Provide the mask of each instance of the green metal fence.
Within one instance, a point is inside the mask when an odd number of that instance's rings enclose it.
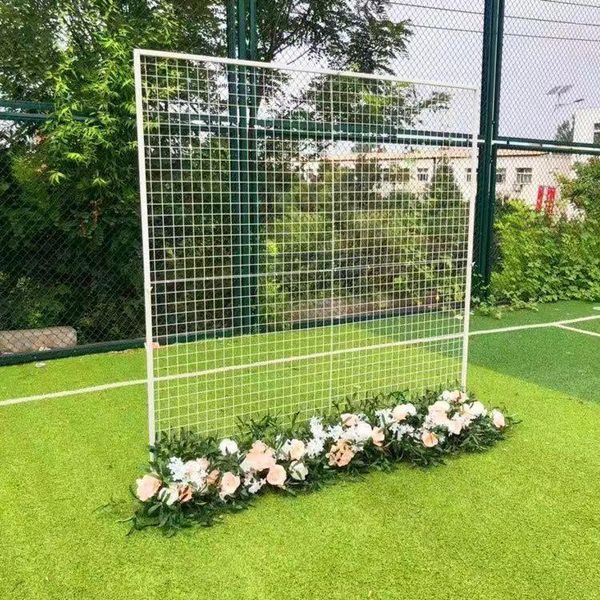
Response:
[[[357,2],[310,0],[294,3],[260,0],[229,0],[215,3],[94,0],[43,4],[33,16],[28,3],[9,0],[0,8],[0,25],[5,33],[0,51],[0,146],[0,364],[140,346],[143,332],[143,303],[139,225],[137,211],[133,114],[129,102],[133,95],[130,64],[134,46],[289,63],[382,72],[422,79],[450,79],[481,87],[480,155],[477,174],[470,173],[457,152],[452,167],[466,177],[477,177],[476,260],[477,295],[484,298],[502,267],[502,239],[495,233],[497,217],[516,198],[535,208],[540,194],[543,214],[550,197],[561,192],[560,176],[573,176],[576,163],[600,154],[600,99],[597,87],[598,65],[591,52],[600,46],[600,6],[578,0],[444,0],[362,0]],[[246,106],[245,119],[256,119],[246,83],[232,77],[229,90]],[[232,156],[250,172],[255,158],[251,143],[231,148]],[[246,275],[254,268],[248,251],[237,268]],[[253,181],[238,181],[241,188],[257,201]],[[251,247],[253,226],[251,212],[245,225]],[[241,316],[250,328],[256,316],[249,311]]]

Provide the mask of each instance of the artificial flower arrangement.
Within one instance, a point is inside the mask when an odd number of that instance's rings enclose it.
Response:
[[[152,449],[153,455],[146,474],[137,480],[134,493],[139,503],[132,518],[133,530],[157,525],[170,534],[193,523],[210,526],[225,513],[242,510],[250,504],[255,496],[269,489],[293,493],[314,490],[341,476],[355,476],[374,468],[387,469],[402,461],[421,466],[440,464],[447,455],[487,449],[503,438],[515,421],[497,409],[489,410],[480,402],[460,391],[429,392],[412,402],[399,392],[347,404],[326,417],[314,416],[305,424],[294,420],[286,427],[281,427],[275,418],[268,416],[242,424],[238,439],[205,437],[189,431],[163,436]]]

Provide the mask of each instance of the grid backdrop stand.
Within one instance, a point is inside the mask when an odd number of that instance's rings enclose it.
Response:
[[[212,434],[231,433],[239,419],[271,413],[286,419],[324,413],[343,399],[402,390],[416,392],[443,385],[465,385],[475,184],[453,171],[449,161],[456,155],[471,161],[473,172],[477,161],[478,94],[474,87],[436,82],[408,81],[396,77],[334,71],[156,51],[135,50],[135,71],[145,271],[149,421],[151,443],[156,433],[188,428]],[[416,180],[408,175],[417,164],[419,173]]]

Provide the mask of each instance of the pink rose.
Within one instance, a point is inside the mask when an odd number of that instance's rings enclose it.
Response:
[[[429,414],[436,413],[446,413],[450,411],[451,407],[447,401],[443,400],[439,400],[434,403],[428,407]]]
[[[398,405],[392,410],[392,416],[395,422],[399,422],[403,421],[410,415],[416,415],[416,410],[413,404],[409,403],[404,404]]]
[[[260,472],[275,466],[276,462],[273,449],[266,446],[261,440],[255,442],[247,454],[244,462],[254,471]]]
[[[359,422],[359,419],[357,415],[350,413],[345,413],[341,415],[341,417],[342,425],[346,427],[352,427],[356,426]]]
[[[373,444],[380,447],[383,445],[385,438],[384,430],[382,428],[378,427],[374,427],[372,431],[371,437],[372,437]]]
[[[351,447],[350,442],[346,440],[341,440],[332,446],[328,455],[330,465],[334,465],[341,467],[348,465],[354,456],[354,452]]]
[[[492,420],[493,424],[496,428],[501,429],[505,427],[506,425],[505,418],[503,414],[499,410],[495,409],[493,410],[492,411]]]
[[[447,426],[449,433],[454,435],[458,435],[461,433],[464,423],[463,419],[459,418],[454,418],[448,421]]]
[[[226,496],[230,496],[234,494],[240,485],[241,481],[239,476],[237,476],[230,472],[225,472],[222,477],[220,485],[220,496],[223,500]]]
[[[291,460],[299,460],[305,455],[306,449],[304,442],[297,439],[295,439],[290,442],[289,455]]]
[[[268,483],[273,486],[280,487],[284,487],[285,482],[286,478],[286,472],[283,466],[277,464],[271,467],[270,467],[266,478]]]
[[[178,498],[181,504],[188,502],[192,499],[192,487],[186,485],[181,487],[178,490]]]
[[[429,448],[433,447],[437,445],[439,440],[435,433],[427,430],[422,433],[421,439],[424,446]]]
[[[146,475],[136,481],[137,484],[136,495],[140,501],[144,502],[155,496],[161,486],[161,481],[156,477],[147,473]]]
[[[219,478],[220,472],[218,469],[213,469],[208,475],[206,479],[206,484],[210,486],[213,486],[217,484]]]

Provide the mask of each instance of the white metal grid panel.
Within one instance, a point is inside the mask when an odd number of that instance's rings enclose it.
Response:
[[[440,385],[465,384],[475,178],[452,170],[456,156],[476,169],[477,93],[472,87],[426,82],[407,82],[394,77],[328,71],[144,50],[135,52],[135,68],[146,293],[148,389],[150,434],[187,428],[223,435],[235,428],[238,419],[269,412],[286,418],[298,412],[302,418],[326,411],[349,395],[368,395],[398,390],[420,391]]]

